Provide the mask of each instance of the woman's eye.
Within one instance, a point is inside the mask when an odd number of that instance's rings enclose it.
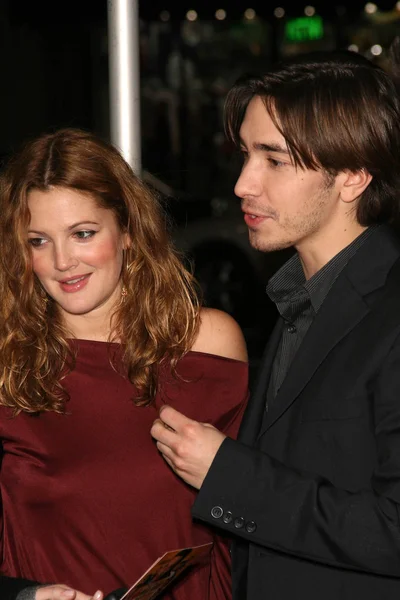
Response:
[[[29,238],[28,242],[31,246],[36,248],[41,246],[44,245],[44,244],[46,240],[43,238]]]
[[[90,238],[94,236],[96,232],[92,230],[84,230],[76,232],[75,233],[74,235],[79,239],[85,240]]]

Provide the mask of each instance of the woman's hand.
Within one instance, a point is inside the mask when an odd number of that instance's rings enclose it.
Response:
[[[36,590],[35,600],[103,600],[104,596],[102,592],[98,590],[92,597],[65,585],[56,584],[58,585],[53,585],[42,587]]]

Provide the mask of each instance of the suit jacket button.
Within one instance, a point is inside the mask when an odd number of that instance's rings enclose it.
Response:
[[[228,511],[224,513],[223,517],[223,521],[225,524],[229,524],[232,522],[233,518],[232,512]]]
[[[257,527],[256,523],[254,521],[250,521],[246,523],[245,528],[248,533],[252,533],[256,531]]]
[[[221,518],[223,514],[223,510],[222,508],[218,506],[214,506],[211,510],[211,514],[213,518],[217,519]]]
[[[244,526],[245,522],[245,521],[243,517],[236,517],[234,521],[234,527],[238,529],[240,529]]]

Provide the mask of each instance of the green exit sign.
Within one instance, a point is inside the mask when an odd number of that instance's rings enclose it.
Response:
[[[294,19],[288,20],[285,26],[285,37],[287,41],[294,42],[299,42],[322,39],[324,34],[323,21],[321,17],[317,15],[313,16],[296,18]]]

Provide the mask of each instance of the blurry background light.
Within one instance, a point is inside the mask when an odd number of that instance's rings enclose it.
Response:
[[[244,13],[244,15],[245,19],[250,20],[254,20],[256,16],[256,13],[254,9],[250,8],[248,8]]]
[[[161,21],[162,21],[166,22],[170,20],[170,13],[166,10],[162,10],[159,16]]]
[[[364,10],[367,14],[373,14],[377,12],[378,8],[376,4],[371,2],[369,2],[365,5]]]
[[[227,14],[225,10],[223,9],[218,9],[215,13],[215,18],[218,20],[223,20],[226,18]]]
[[[285,12],[284,8],[280,7],[276,7],[274,11],[274,16],[277,18],[283,18],[285,14]]]
[[[306,6],[304,10],[304,14],[307,16],[312,16],[314,15],[316,11],[314,7],[312,6]]]
[[[383,50],[381,45],[377,44],[374,44],[370,49],[371,54],[375,56],[377,56],[381,55]]]
[[[186,14],[186,19],[190,21],[194,21],[197,20],[198,16],[197,12],[194,10],[188,10]]]
[[[348,50],[354,52],[359,52],[359,47],[355,44],[351,44],[348,46]]]

